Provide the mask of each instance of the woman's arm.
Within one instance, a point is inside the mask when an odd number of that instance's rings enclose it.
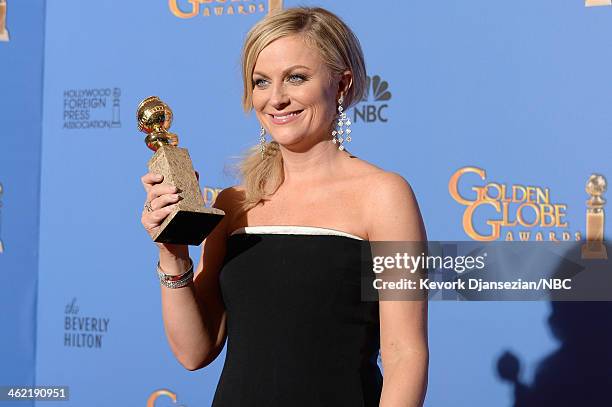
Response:
[[[228,222],[231,210],[229,204],[232,193],[231,189],[226,189],[219,194],[213,206],[225,211],[226,215],[209,236],[203,241],[200,261],[195,272],[194,282],[184,287],[172,289],[161,285],[162,313],[166,335],[171,349],[178,361],[188,370],[195,370],[206,366],[216,359],[222,348],[226,337],[225,326],[225,312],[219,288],[218,276],[225,254]],[[160,266],[166,274],[180,274],[188,269],[187,255],[178,255],[162,248],[160,252]]]
[[[406,296],[404,300],[380,300],[379,307],[381,336],[380,341],[384,380],[380,403],[380,407],[411,407],[422,406],[426,394],[429,356],[427,334],[427,300],[407,300]],[[370,205],[368,235],[369,241],[399,241],[426,242],[426,234],[416,199],[409,184],[400,175],[393,173],[384,173],[380,178],[373,194],[376,204]]]

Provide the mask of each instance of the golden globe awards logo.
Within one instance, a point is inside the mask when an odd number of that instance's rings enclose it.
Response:
[[[168,0],[169,11],[175,16],[182,19],[189,19],[200,15],[206,17],[212,16],[233,15],[249,15],[259,13],[269,13],[275,10],[282,9],[282,0],[255,1],[250,0]]]
[[[451,197],[459,203],[465,206],[462,222],[465,233],[471,238],[478,241],[494,241],[502,238],[508,241],[518,240],[523,241],[560,241],[581,240],[580,232],[571,233],[568,229],[566,218],[567,204],[557,203],[552,200],[549,188],[537,186],[516,185],[510,185],[494,182],[489,182],[471,187],[472,192],[469,197],[461,193],[459,186],[460,179],[467,174],[476,174],[482,181],[486,181],[486,170],[474,167],[462,167],[451,176],[448,187]],[[484,220],[487,226],[484,231],[477,230],[474,224],[474,220]]]

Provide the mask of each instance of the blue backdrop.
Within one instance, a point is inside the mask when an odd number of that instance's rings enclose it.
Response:
[[[139,223],[144,194],[139,180],[151,155],[136,127],[135,108],[144,97],[158,94],[175,112],[174,130],[191,155],[203,186],[213,191],[237,182],[229,169],[239,154],[259,140],[257,120],[241,110],[240,46],[248,29],[279,2],[258,0],[193,2],[181,0],[83,2],[72,0],[57,2],[8,0],[6,21],[11,41],[0,43],[0,138],[0,182],[5,187],[0,199],[0,237],[6,249],[0,255],[0,306],[9,311],[0,314],[0,385],[69,385],[70,402],[41,402],[46,406],[209,406],[223,364],[224,352],[212,365],[195,372],[186,371],[172,356],[163,330],[158,282],[154,274],[156,250]],[[612,80],[612,7],[586,7],[582,0],[400,2],[284,1],[282,6],[321,5],[343,17],[361,40],[372,85],[368,97],[349,112],[354,123],[350,152],[375,164],[403,175],[416,191],[430,240],[471,240],[461,223],[465,208],[449,195],[449,179],[459,169],[471,166],[486,170],[486,180],[468,173],[459,180],[462,196],[475,196],[471,188],[492,182],[548,188],[551,204],[563,204],[567,226],[551,228],[505,227],[500,238],[523,231],[564,233],[585,235],[585,182],[592,172],[611,177]],[[549,324],[550,302],[431,302],[429,323],[431,362],[427,406],[510,406],[515,400],[514,389],[497,374],[497,364],[504,351],[510,351],[521,361],[521,382],[531,385],[540,362],[560,346]],[[480,233],[488,233],[486,221],[501,216],[490,208],[479,211],[473,222]]]

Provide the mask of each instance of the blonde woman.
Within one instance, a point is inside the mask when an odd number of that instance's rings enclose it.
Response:
[[[263,130],[273,141],[257,144],[242,163],[242,184],[221,191],[214,205],[226,212],[226,217],[205,240],[194,280],[179,288],[161,287],[163,318],[169,344],[178,361],[189,370],[204,368],[218,356],[227,338],[227,355],[213,401],[213,407],[278,406],[378,406],[389,407],[422,405],[426,390],[428,363],[427,301],[360,301],[361,246],[371,241],[424,241],[426,237],[418,206],[409,184],[400,175],[388,172],[350,154],[345,147],[349,139],[347,116],[342,114],[363,96],[367,82],[362,50],[354,34],[337,16],[321,8],[301,8],[286,9],[263,18],[247,35],[242,54],[244,89],[243,104],[246,111],[254,110]],[[175,187],[160,184],[162,176],[150,173],[141,178],[148,195],[141,223],[152,234],[179,199]],[[193,266],[186,247],[159,244],[159,265],[165,274],[176,276],[184,274]],[[380,135],[361,133],[373,142],[385,142]],[[385,381],[376,362],[380,348]]]

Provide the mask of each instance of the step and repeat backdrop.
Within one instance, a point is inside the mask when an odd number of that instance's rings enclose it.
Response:
[[[182,368],[169,349],[162,323],[159,284],[155,273],[156,249],[140,225],[140,216],[145,196],[140,181],[151,153],[136,126],[136,107],[146,96],[159,95],[174,111],[173,131],[190,152],[209,206],[222,188],[238,183],[233,167],[239,156],[259,141],[259,122],[241,109],[240,48],[248,28],[275,8],[318,4],[338,14],[351,26],[362,43],[370,82],[366,97],[348,111],[353,131],[350,152],[407,179],[417,195],[430,240],[581,242],[586,238],[587,182],[592,173],[612,178],[612,8],[609,1],[558,0],[406,2],[392,1],[169,0],[84,2],[72,0],[59,2],[0,0],[0,325],[0,385],[69,386],[70,401],[39,401],[28,405],[186,407],[210,405],[223,363],[225,351],[208,367],[192,372]],[[585,392],[609,400],[604,390],[576,377],[610,377],[612,354],[593,337],[610,334],[594,328],[612,324],[611,303],[494,302],[440,301],[430,302],[429,333],[431,358],[427,406],[512,406],[529,392]],[[610,237],[610,221],[601,232]]]

